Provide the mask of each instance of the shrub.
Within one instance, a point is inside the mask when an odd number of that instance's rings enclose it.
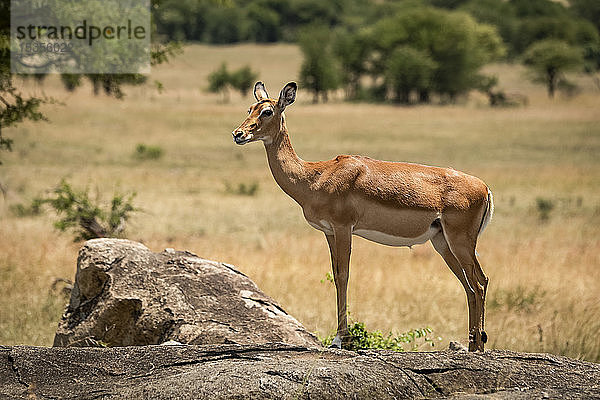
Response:
[[[158,146],[147,145],[143,144],[137,144],[134,154],[134,158],[141,160],[155,160],[161,158],[164,152],[162,148]]]
[[[259,183],[255,182],[247,184],[245,183],[239,183],[236,188],[229,183],[225,181],[226,191],[227,193],[236,195],[247,196],[253,196],[257,194],[259,187]]]
[[[227,69],[227,65],[223,62],[219,68],[209,74],[208,79],[209,84],[208,91],[214,93],[223,93],[225,103],[229,101],[228,87],[229,83],[230,75]]]
[[[208,78],[209,84],[208,91],[214,93],[222,93],[224,102],[229,102],[229,88],[239,91],[242,96],[246,97],[253,86],[257,78],[258,74],[247,65],[242,67],[237,70],[230,72],[227,67],[227,63],[222,63],[218,69],[209,74]]]
[[[258,74],[251,69],[250,66],[247,65],[229,74],[229,82],[231,86],[235,89],[240,92],[243,97],[246,97],[251,89],[253,88],[258,76]]]
[[[546,221],[548,220],[550,216],[550,212],[555,208],[555,202],[550,199],[545,198],[541,197],[537,197],[539,198],[536,198],[536,205],[540,220],[542,221]]]
[[[121,237],[124,231],[126,223],[133,212],[140,211],[131,204],[136,193],[124,194],[114,194],[109,206],[102,206],[90,199],[87,190],[81,191],[72,188],[70,184],[64,180],[53,190],[51,195],[45,198],[35,198],[30,206],[18,205],[13,208],[13,212],[20,216],[40,214],[45,204],[54,211],[60,218],[54,224],[55,228],[62,231],[72,230],[75,234],[75,241],[104,237]]]
[[[401,352],[406,351],[417,351],[423,346],[427,345],[433,347],[436,342],[429,336],[433,331],[430,327],[410,330],[395,336],[391,332],[385,335],[378,331],[369,332],[363,322],[355,322],[348,327],[351,339],[349,350],[357,351],[363,349],[381,349],[397,351]],[[330,346],[335,336],[331,335],[321,340],[324,346]]]

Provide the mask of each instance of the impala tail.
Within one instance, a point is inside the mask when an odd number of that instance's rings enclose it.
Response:
[[[490,221],[491,221],[494,209],[493,196],[491,190],[488,188],[487,202],[486,207],[481,223],[478,234],[478,236],[483,232]]]

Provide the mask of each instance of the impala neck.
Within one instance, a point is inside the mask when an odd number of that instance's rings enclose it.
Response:
[[[275,180],[285,193],[292,197],[296,202],[300,203],[301,196],[309,189],[311,172],[307,169],[305,161],[298,157],[293,148],[289,137],[284,117],[282,116],[278,133],[271,143],[265,143],[265,148],[270,169]]]

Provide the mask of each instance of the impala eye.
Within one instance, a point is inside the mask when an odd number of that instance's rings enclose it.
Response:
[[[251,108],[249,108],[247,112],[248,112],[249,115],[251,112]]]
[[[269,116],[273,115],[273,111],[270,109],[266,109],[261,112],[261,116]]]

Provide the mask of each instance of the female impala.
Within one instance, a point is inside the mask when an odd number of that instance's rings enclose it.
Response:
[[[449,168],[440,168],[408,163],[378,161],[368,157],[343,155],[329,161],[307,162],[297,156],[290,142],[283,112],[295,100],[297,85],[292,81],[281,90],[278,100],[270,99],[262,82],[256,82],[254,89],[256,101],[248,110],[249,116],[233,133],[234,141],[239,145],[259,140],[263,141],[271,171],[278,185],[301,206],[308,223],[325,234],[330,250],[337,295],[338,327],[333,346],[339,347],[348,340],[346,302],[352,235],[357,235],[378,243],[393,246],[410,246],[430,241],[466,290],[469,316],[469,351],[483,350],[487,337],[484,328],[484,307],[488,281],[477,259],[475,250],[477,238],[491,218],[493,210],[492,193],[480,179]]]

